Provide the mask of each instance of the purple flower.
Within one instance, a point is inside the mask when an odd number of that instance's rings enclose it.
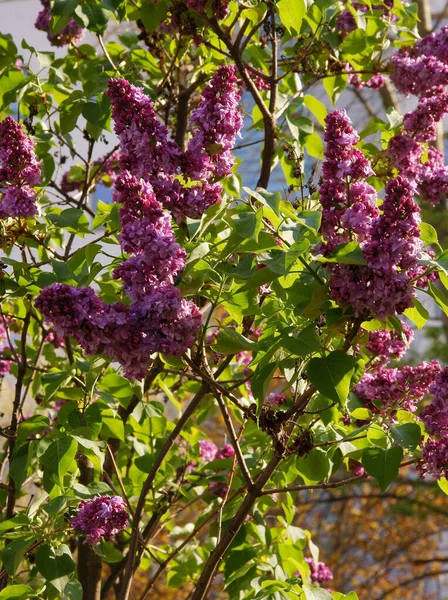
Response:
[[[200,456],[206,463],[211,462],[217,458],[218,450],[217,446],[213,442],[206,440],[199,440],[200,452]]]
[[[229,0],[212,0],[211,9],[214,16],[218,19],[224,19],[227,15],[229,11],[228,6]],[[206,0],[186,0],[186,3],[189,9],[194,10],[200,13],[205,13],[206,4]]]
[[[445,87],[448,83],[448,65],[432,55],[419,55],[419,48],[417,44],[412,49],[402,48],[391,58],[391,63],[393,70],[391,77],[392,81],[398,90],[405,95],[430,96],[442,92]]]
[[[235,452],[231,444],[225,444],[222,449],[218,451],[216,455],[216,459],[232,458],[235,454]]]
[[[428,160],[420,166],[417,179],[417,191],[423,200],[432,204],[439,204],[448,193],[448,167],[444,165],[444,155],[440,151],[430,145],[428,148]]]
[[[73,44],[78,43],[83,36],[84,30],[78,24],[73,17],[69,17],[67,24],[62,30],[55,34],[51,34],[51,21],[53,14],[49,0],[40,0],[43,8],[38,15],[35,24],[36,28],[47,33],[47,37],[51,44],[58,47],[72,43]]]
[[[433,384],[429,389],[433,396],[431,403],[425,407],[419,416],[425,425],[428,432],[433,435],[440,435],[444,432],[448,433],[448,368],[446,368],[438,374]]]
[[[373,331],[369,332],[369,338],[365,348],[372,353],[374,361],[373,366],[383,366],[391,360],[397,360],[402,359],[414,336],[412,329],[402,321],[401,325],[403,330],[403,334],[397,331],[383,330]]]
[[[150,98],[145,95],[142,89],[134,86],[124,79],[111,78],[108,83],[108,89],[107,93],[111,100],[112,106],[112,116],[114,120],[114,129],[119,138],[121,147],[121,166],[138,178],[148,179],[151,175],[156,176],[161,173],[174,173],[178,165],[180,152],[176,144],[168,140],[168,132],[165,126],[158,121]]]
[[[203,91],[200,105],[192,113],[190,120],[194,126],[194,132],[184,159],[184,167],[189,176],[194,180],[203,180],[211,177],[220,178],[231,173],[234,161],[231,151],[234,146],[236,137],[242,128],[243,121],[238,109],[238,105],[241,98],[241,89],[236,76],[236,68],[233,64],[219,67],[211,82]]]
[[[85,535],[85,539],[84,543],[91,545],[96,545],[102,536],[107,542],[117,533],[122,530],[127,526],[129,521],[125,503],[121,497],[117,496],[100,496],[88,501],[84,501],[79,504],[77,515],[71,520],[71,524],[74,529],[79,530]]]
[[[336,21],[335,27],[340,31],[342,35],[346,35],[352,31],[358,28],[357,27],[356,21],[352,13],[348,10],[345,10],[338,14]]]
[[[326,243],[319,246],[318,250],[325,255],[329,254],[340,244],[352,240],[355,233],[360,242],[367,237],[371,226],[378,213],[376,205],[376,191],[362,179],[373,174],[369,163],[360,151],[355,147],[359,139],[345,110],[330,112],[325,119],[327,125],[324,138],[326,143],[325,158],[323,165],[323,182],[320,188],[320,200],[323,207],[322,216],[321,232],[325,239]]]
[[[405,366],[401,369],[391,369],[381,368],[367,372],[353,390],[366,407],[376,413],[380,413],[384,411],[395,411],[401,409],[415,412],[418,404],[428,392],[440,371],[440,366],[436,360],[429,363],[424,362],[415,367]],[[379,401],[381,408],[377,406]]]
[[[38,213],[35,192],[30,188],[40,184],[40,164],[34,152],[34,142],[24,134],[22,125],[18,124],[12,117],[8,116],[0,124],[0,184],[2,188],[2,200],[0,204],[0,218],[24,216],[22,217],[31,217]]]
[[[416,109],[404,116],[403,125],[406,131],[414,134],[414,139],[419,142],[428,142],[433,140],[437,137],[436,124],[443,119],[444,115],[448,112],[448,94],[443,93],[427,98],[421,98]]]
[[[331,570],[322,562],[316,562],[311,558],[305,558],[305,562],[310,566],[311,576],[311,582],[321,584],[326,583],[333,580],[333,574]]]
[[[420,473],[421,477],[425,477],[426,475],[430,475],[438,480],[443,477],[448,478],[448,432],[444,431],[438,440],[434,439],[429,439],[422,447],[422,461],[417,467]]]

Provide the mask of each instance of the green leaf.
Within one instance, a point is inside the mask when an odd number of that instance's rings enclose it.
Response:
[[[280,0],[277,5],[278,10],[281,23],[287,28],[290,33],[295,33],[299,34],[300,32],[303,19],[306,13],[306,6],[304,0]]]
[[[89,233],[89,220],[81,209],[70,208],[64,210],[59,214],[51,213],[47,215],[48,220],[58,227],[66,229],[72,233]]]
[[[3,565],[9,575],[14,576],[27,550],[31,544],[30,540],[17,539],[9,543],[4,549],[2,553],[2,557]]]
[[[303,590],[305,593],[305,600],[332,600],[332,596],[327,590],[320,588],[309,588],[305,585],[303,585]]]
[[[364,452],[362,458],[362,464],[368,474],[374,477],[377,481],[382,492],[386,490],[390,483],[397,477],[403,456],[403,449],[397,445],[389,449],[376,448],[367,448]]]
[[[12,462],[10,466],[10,476],[14,481],[17,489],[20,489],[27,476],[28,457],[29,443],[26,443],[16,448],[15,449]]]
[[[271,363],[261,369],[259,364],[254,373],[251,383],[252,394],[257,401],[257,414],[260,415],[269,384],[277,368],[277,363]]]
[[[62,594],[66,586],[70,579],[70,575],[75,571],[75,564],[73,560],[68,546],[64,544],[54,548],[48,544],[41,545],[36,553],[36,567],[43,577],[48,581]]]
[[[83,21],[90,31],[101,34],[105,31],[108,21],[109,15],[108,11],[104,9],[100,6],[91,2],[78,6],[75,10],[76,15]]]
[[[321,345],[316,335],[316,329],[314,324],[308,326],[297,335],[297,337],[291,337],[286,334],[282,336],[281,346],[296,356],[302,357],[317,352],[321,349]]]
[[[420,231],[420,237],[423,242],[428,245],[434,244],[439,245],[438,237],[437,232],[433,226],[425,222],[421,222],[419,227]]]
[[[249,340],[239,333],[234,328],[228,327],[230,328],[221,329],[218,334],[217,343],[213,345],[213,350],[225,354],[231,354],[243,351],[256,351],[258,346],[255,342]]]
[[[71,579],[65,586],[64,591],[64,595],[70,600],[83,600],[83,590],[80,582],[75,579]]]
[[[404,448],[408,450],[415,450],[417,447],[419,445],[422,433],[420,427],[417,423],[405,423],[400,425],[390,427],[391,434],[394,441],[398,444]]]
[[[71,466],[77,451],[78,443],[72,437],[66,436],[59,439],[55,440],[50,444],[41,458],[42,463],[46,469],[47,474],[49,475],[51,480],[62,488],[63,486],[63,478]]]
[[[160,0],[155,3],[151,0],[143,3],[142,7],[140,9],[140,17],[146,29],[150,32],[155,32],[164,19],[167,13],[168,7],[164,0]]]
[[[34,415],[21,422],[18,426],[17,439],[18,444],[23,441],[32,434],[40,433],[46,429],[50,426],[50,422],[48,418],[42,415]]]
[[[324,262],[361,265],[367,263],[364,257],[361,249],[359,243],[355,242],[348,242],[338,246],[329,257],[318,257],[317,260]]]
[[[327,114],[327,109],[323,103],[313,96],[306,94],[304,97],[304,103],[309,110],[316,118],[322,127],[326,126],[325,122],[325,118]]]
[[[320,448],[314,448],[305,456],[297,457],[295,463],[296,469],[307,485],[314,483],[317,483],[325,479],[329,476],[331,463],[326,452]]]
[[[403,314],[411,320],[417,327],[420,331],[423,328],[429,318],[429,313],[423,305],[414,297],[413,302],[414,306],[405,310]]]
[[[55,0],[53,10],[54,15],[59,16],[72,16],[76,8],[79,4],[81,0]]]
[[[443,477],[444,478],[440,478],[437,482],[440,489],[447,495],[448,495],[448,481],[447,479]]]
[[[263,226],[263,219],[262,210],[259,210],[255,213],[246,213],[233,215],[232,220],[234,229],[239,235],[245,239],[249,238],[258,241],[258,236]]]
[[[304,145],[309,155],[317,159],[323,159],[324,155],[324,149],[321,137],[315,132],[306,137],[305,143]]]
[[[0,592],[0,599],[2,600],[6,599],[13,600],[28,600],[28,598],[35,597],[36,595],[31,587],[24,585],[9,585]],[[24,598],[25,593],[26,597]]]
[[[346,35],[341,45],[340,44],[340,49],[342,52],[354,55],[361,53],[366,49],[367,43],[366,36],[365,32],[360,29],[356,29],[347,35]]]
[[[110,102],[109,97],[104,94],[100,94],[95,102],[89,102],[84,105],[82,109],[82,114],[87,121],[102,128],[105,128],[110,117]]]
[[[430,283],[428,287],[428,291],[444,314],[448,316],[448,298],[445,293],[438,288],[434,285]]]
[[[310,381],[323,395],[338,403],[343,403],[346,399],[350,390],[351,379],[354,372],[354,359],[341,351],[334,351],[323,358],[314,358],[310,360],[307,370],[307,374]]]
[[[102,413],[102,428],[101,433],[104,438],[113,438],[118,439],[124,442],[125,436],[123,421],[119,417],[115,417],[112,410],[103,410]]]
[[[276,249],[270,251],[262,255],[262,260],[265,265],[275,273],[282,275],[288,274],[298,258],[308,250],[310,243],[308,239],[303,239],[299,242],[296,242],[285,251]]]
[[[390,125],[390,129],[394,129],[397,127],[401,126],[403,119],[402,115],[393,107],[389,107],[386,111],[386,115]]]

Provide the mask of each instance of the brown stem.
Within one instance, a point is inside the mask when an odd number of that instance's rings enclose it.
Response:
[[[256,480],[252,490],[247,493],[238,510],[219,542],[211,553],[199,578],[194,591],[190,600],[205,600],[208,589],[212,581],[218,567],[223,557],[245,520],[257,498],[261,495],[262,490],[281,460],[282,456],[274,455],[269,462],[265,469],[261,472]]]
[[[177,109],[177,119],[176,124],[175,139],[181,151],[185,153],[186,147],[186,135],[188,123],[189,103],[190,94],[186,93],[187,89],[187,70],[186,66],[180,66],[178,70],[178,79],[179,93]]]

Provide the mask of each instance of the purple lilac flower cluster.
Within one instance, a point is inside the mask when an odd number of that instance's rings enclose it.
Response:
[[[105,158],[100,158],[94,161],[92,167],[92,171],[95,182],[100,183],[106,187],[110,187],[113,186],[118,175],[119,171],[119,152],[114,152]],[[70,171],[66,171],[62,177],[60,187],[63,192],[68,193],[82,189],[85,181],[69,181]]]
[[[2,194],[2,199],[0,203],[0,218],[15,217],[30,217],[37,214],[36,195],[33,187],[40,184],[40,163],[37,159],[34,150],[34,142],[24,134],[22,125],[19,124],[9,115],[0,124],[0,183]]]
[[[211,7],[212,12],[214,16],[218,19],[224,19],[229,12],[228,6],[229,0],[212,0]],[[206,0],[186,0],[186,3],[189,9],[202,13],[206,13]]]
[[[329,256],[339,244],[351,241],[358,241],[367,265],[334,264],[329,266],[331,295],[340,305],[353,307],[356,317],[371,313],[381,318],[402,312],[411,306],[415,292],[410,283],[414,272],[419,267],[418,260],[422,246],[418,225],[420,221],[419,209],[413,199],[414,186],[401,176],[389,181],[386,187],[386,195],[379,214],[376,191],[364,180],[373,173],[368,161],[356,146],[358,137],[346,112],[342,110],[330,113],[326,118],[325,140],[327,144],[323,169],[323,182],[320,188],[321,203],[323,207],[320,231],[326,241],[316,247],[316,251]]]
[[[366,80],[362,80],[359,75],[359,74],[348,71],[349,75],[348,79],[349,83],[353,85],[355,89],[368,88],[377,91],[382,88],[385,84],[385,77],[380,73],[375,73],[373,76]]]
[[[405,115],[403,121],[403,133],[397,135],[390,141],[387,153],[396,168],[408,178],[416,182],[418,194],[426,201],[434,204],[439,203],[442,197],[448,193],[448,168],[444,164],[444,157],[440,152],[432,148],[428,149],[428,159],[422,164],[421,160],[423,151],[418,142],[429,142],[437,138],[437,125],[448,112],[448,95],[445,90],[448,83],[448,27],[444,26],[439,33],[433,33],[416,42],[413,46],[401,48],[391,59],[393,71],[392,80],[399,91],[407,95],[412,94],[418,96],[419,101],[415,110]]]
[[[305,558],[305,562],[310,566],[310,572],[311,582],[321,584],[327,583],[333,580],[333,573],[325,563],[321,562],[316,562],[311,558]]]
[[[0,378],[10,372],[11,361],[4,357],[4,351],[9,349],[10,347],[8,340],[7,333],[5,327],[0,323]]]
[[[201,323],[201,314],[194,304],[182,299],[173,279],[184,269],[185,252],[176,241],[171,225],[170,215],[162,209],[165,204],[176,214],[200,216],[207,206],[206,188],[214,194],[213,202],[220,200],[221,186],[214,181],[231,172],[233,164],[230,151],[242,122],[236,107],[240,97],[232,67],[222,67],[203,94],[203,100],[193,117],[196,127],[193,137],[194,144],[207,166],[199,174],[191,159],[192,149],[182,154],[175,143],[169,141],[167,129],[158,121],[150,99],[125,80],[112,79],[109,83],[116,132],[121,142],[120,166],[123,172],[115,181],[114,200],[123,206],[119,211],[122,229],[119,238],[123,251],[130,255],[114,272],[114,277],[122,280],[124,289],[131,299],[130,307],[117,303],[108,306],[89,288],[77,289],[61,284],[55,284],[42,291],[36,302],[36,306],[59,335],[74,337],[87,353],[104,352],[123,366],[128,377],[140,378],[145,375],[152,353],[157,352],[179,355],[192,345]],[[185,188],[176,177],[210,178],[214,182]],[[210,144],[220,147],[209,154]]]
[[[256,88],[260,91],[270,91],[270,84],[267,80],[256,73],[252,70],[254,67],[252,63],[248,61],[247,65],[248,69],[247,70],[250,77],[255,84]]]
[[[225,444],[221,450],[212,442],[208,440],[199,440],[200,452],[200,456],[205,463],[208,463],[219,459],[232,458],[235,454],[233,447],[229,444]],[[228,485],[222,482],[214,481],[209,483],[209,488],[215,496],[224,498],[228,489]]]
[[[448,26],[444,26],[439,32],[429,34],[411,46],[402,48],[391,58],[391,62],[393,70],[392,81],[400,92],[407,95],[411,94],[423,97],[430,97],[443,92],[445,87],[448,83]]]
[[[437,478],[448,477],[448,368],[445,369],[439,373],[430,389],[433,396],[431,403],[425,407],[419,416],[430,435],[435,437],[430,438],[422,447],[422,461],[419,466],[419,470],[422,477],[428,474]]]
[[[47,37],[51,44],[58,47],[66,45],[71,43],[74,44],[80,41],[83,36],[84,31],[82,27],[77,23],[73,17],[69,17],[67,24],[62,30],[54,34],[51,33],[51,21],[53,14],[49,0],[40,0],[43,8],[39,13],[36,20],[35,25],[36,28],[47,33]]]
[[[222,449],[218,449],[218,447],[212,442],[208,440],[199,440],[200,452],[200,456],[205,463],[211,462],[215,460],[227,458],[232,458],[235,453],[233,447],[229,444],[225,444]]]
[[[399,332],[390,330],[379,330],[369,332],[368,341],[365,348],[372,353],[373,357],[371,367],[382,367],[391,360],[398,360],[403,357],[412,341],[414,336],[413,330],[407,324],[402,322],[403,335]]]
[[[390,11],[393,7],[393,0],[384,0],[382,4],[372,4],[370,9],[368,5],[361,2],[351,2],[351,6],[356,10],[362,13],[366,13],[370,10],[381,11],[381,15],[384,20],[390,17]],[[351,11],[347,10],[343,10],[337,17],[335,26],[343,36],[344,36],[357,29],[356,21]]]
[[[380,367],[367,372],[353,390],[366,407],[375,413],[390,413],[400,409],[415,412],[418,404],[428,392],[441,369],[439,363],[435,360],[428,363],[424,362],[414,367],[405,365],[402,369]]]
[[[237,108],[241,93],[235,73],[235,67],[231,65],[218,68],[209,86],[203,90],[201,103],[192,115],[193,135],[186,152],[182,152],[174,142],[168,140],[168,131],[157,119],[150,99],[138,88],[121,79],[110,79],[108,95],[111,99],[116,132],[121,142],[121,166],[137,177],[142,177],[151,184],[158,199],[180,220],[184,217],[199,218],[208,207],[221,201],[222,187],[217,180],[231,173],[234,162],[230,152],[234,145],[236,136],[242,127],[242,119]]]
[[[85,536],[85,543],[91,545],[96,545],[102,536],[107,541],[111,539],[115,534],[122,530],[127,526],[129,521],[125,503],[120,496],[100,496],[88,501],[84,501],[79,504],[77,515],[72,519],[71,524],[73,528],[82,532]]]

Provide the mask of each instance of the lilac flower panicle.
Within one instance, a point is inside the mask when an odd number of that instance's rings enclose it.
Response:
[[[229,12],[228,5],[230,0],[212,0],[211,9],[215,17],[220,20],[225,18]],[[186,3],[189,9],[194,10],[200,13],[206,13],[206,0],[186,0]]]
[[[423,422],[427,431],[432,435],[440,435],[444,432],[448,433],[448,367],[438,374],[433,384],[430,388],[430,391],[433,396],[431,403],[425,407],[419,416]]]
[[[241,97],[241,90],[236,74],[236,68],[233,64],[219,67],[211,82],[203,91],[200,105],[192,113],[190,120],[194,126],[194,132],[185,156],[185,167],[187,172],[192,179],[204,180],[212,176],[220,178],[231,173],[234,161],[231,151],[234,146],[236,137],[240,132],[243,123],[238,107]]]
[[[66,45],[71,43],[75,44],[80,41],[83,36],[84,30],[76,21],[73,17],[69,17],[67,24],[62,30],[55,34],[51,34],[51,21],[53,14],[49,0],[40,0],[43,8],[38,15],[35,24],[36,29],[46,32],[51,45],[58,47]]]
[[[56,283],[43,289],[35,301],[36,308],[43,314],[45,322],[52,324],[55,332],[62,337],[73,337],[83,348],[88,354],[94,354],[103,349],[108,340],[104,333],[104,328],[111,322],[111,315],[106,306],[96,294],[92,288],[87,287],[78,289],[68,285]]]
[[[405,365],[402,369],[390,368],[380,368],[371,370],[367,372],[353,390],[366,407],[376,413],[395,411],[401,409],[415,412],[418,404],[428,392],[440,371],[440,365],[436,360],[429,363],[424,362],[414,367]],[[381,403],[381,408],[377,408],[377,403]]]
[[[35,191],[31,188],[40,184],[40,164],[34,152],[34,143],[23,131],[23,126],[18,123],[9,115],[0,124],[0,182],[2,197],[0,204],[0,218],[13,217],[30,217],[36,215],[38,211]]]
[[[326,147],[323,168],[323,182],[320,188],[320,199],[323,207],[320,231],[326,241],[314,249],[327,256],[340,244],[355,240],[359,242],[367,265],[334,264],[329,266],[331,295],[339,304],[352,306],[356,317],[373,312],[380,319],[403,311],[412,305],[414,290],[411,286],[409,271],[416,268],[422,244],[419,239],[419,210],[412,197],[414,186],[404,178],[399,177],[389,182],[386,188],[386,197],[381,208],[382,214],[377,210],[375,190],[363,180],[373,173],[368,162],[356,146],[358,138],[345,111],[334,111],[326,117],[325,143]]]
[[[340,31],[341,34],[345,36],[352,31],[358,28],[357,27],[356,21],[352,13],[348,10],[345,10],[338,14],[335,25],[336,29]]]
[[[321,584],[326,583],[333,580],[333,573],[325,563],[321,562],[315,562],[314,559],[306,557],[305,560],[310,567],[311,582]]]
[[[404,130],[413,134],[416,141],[421,142],[428,142],[436,139],[437,133],[436,126],[438,122],[442,120],[444,116],[448,111],[448,94],[443,93],[427,98],[425,97],[420,99],[416,109],[409,113],[405,114],[403,121]]]
[[[443,477],[448,478],[448,432],[444,431],[440,436],[439,439],[429,439],[422,447],[422,460],[417,467],[421,477],[429,475],[437,479],[439,479]]]
[[[235,454],[235,452],[231,444],[225,444],[222,449],[221,449],[217,452],[216,457],[218,459],[232,458]]]
[[[206,440],[199,440],[200,452],[200,456],[206,463],[211,462],[217,458],[218,451],[218,447],[213,442]]]
[[[142,89],[134,86],[124,79],[111,78],[108,83],[108,89],[107,94],[111,99],[115,133],[119,138],[121,146],[121,166],[138,178],[146,178],[150,175],[156,175],[161,172],[171,173],[175,172],[179,160],[180,152],[176,144],[168,140],[168,132],[165,126],[157,119],[152,102],[144,93]]]
[[[114,535],[125,528],[128,524],[129,520],[125,502],[120,496],[97,496],[93,500],[81,502],[78,507],[78,512],[71,522],[73,528],[82,532],[85,536],[85,543],[91,545],[96,545],[102,537],[107,541],[111,539]]]
[[[417,191],[423,200],[431,204],[440,204],[444,198],[448,195],[448,168],[444,163],[444,156],[442,152],[431,146],[428,146],[428,160],[424,163],[420,165],[417,178]]]
[[[374,355],[374,361],[373,366],[378,367],[383,366],[388,363],[391,359],[398,360],[403,357],[413,339],[414,334],[411,328],[404,323],[401,323],[403,331],[403,336],[400,332],[388,330],[369,331],[369,338],[365,348]]]

